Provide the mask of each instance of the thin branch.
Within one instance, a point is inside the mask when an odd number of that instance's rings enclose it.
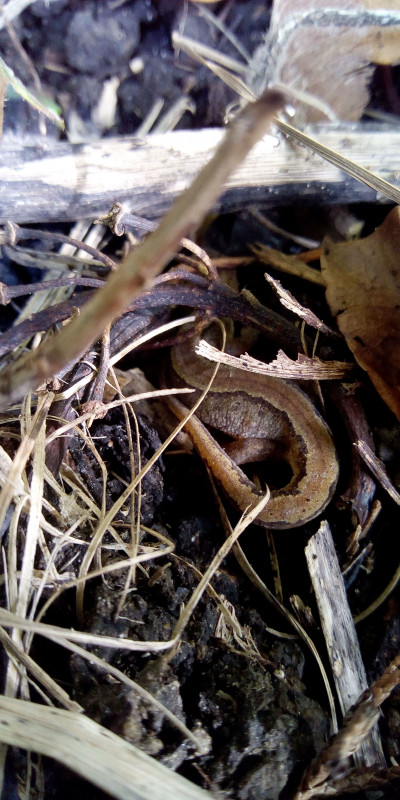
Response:
[[[15,298],[41,291],[55,288],[71,286],[71,287],[82,286],[95,288],[99,288],[103,285],[104,281],[93,278],[80,278],[76,277],[70,278],[65,277],[57,279],[39,282],[32,284],[24,284],[16,286],[8,286],[0,281],[0,305],[6,305]]]
[[[0,383],[0,402],[4,404],[19,399],[31,388],[36,388],[45,381],[53,377],[64,367],[80,358],[99,337],[107,325],[124,312],[135,297],[148,288],[170,259],[181,239],[193,226],[197,226],[218,195],[223,184],[231,173],[245,157],[256,141],[264,135],[275,115],[285,104],[284,95],[270,90],[238,116],[213,158],[201,171],[187,191],[180,196],[154,233],[128,255],[118,271],[112,274],[106,284],[88,303],[81,312],[61,331],[48,339],[35,351],[23,357],[2,373]]]
[[[111,270],[115,270],[117,266],[115,261],[97,249],[77,239],[58,232],[56,233],[23,227],[11,222],[7,222],[0,234],[0,245],[10,245],[15,246],[18,241],[39,239],[57,244],[61,242],[70,245],[78,250],[82,250],[90,255],[94,259],[99,261]]]

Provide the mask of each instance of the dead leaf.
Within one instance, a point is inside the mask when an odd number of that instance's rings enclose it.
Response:
[[[327,284],[326,297],[331,311],[337,318],[338,325],[357,361],[368,374],[382,398],[400,420],[400,265],[399,261],[400,245],[400,206],[390,212],[382,225],[371,235],[362,240],[336,244],[326,243],[321,262],[322,272]]]
[[[263,274],[266,279],[275,290],[279,298],[282,305],[302,319],[310,326],[329,336],[336,337],[340,335],[337,332],[332,330],[309,309],[300,304],[294,296],[287,290],[282,287],[282,284],[267,273]]]

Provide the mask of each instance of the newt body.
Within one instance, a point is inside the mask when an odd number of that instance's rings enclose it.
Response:
[[[298,527],[318,516],[325,508],[333,495],[338,477],[338,461],[329,428],[307,395],[295,385],[277,378],[271,378],[238,370],[221,365],[210,391],[185,427],[197,450],[219,483],[242,512],[256,503],[262,494],[240,467],[239,463],[259,461],[272,456],[289,464],[293,474],[286,486],[271,491],[271,498],[256,521],[260,524],[277,529]],[[174,346],[171,358],[174,383],[192,387],[196,390],[195,399],[208,383],[212,369],[209,362],[195,354],[195,342]],[[171,396],[169,405],[180,420],[188,413],[186,406]],[[235,439],[233,443],[223,447],[217,441],[207,426]],[[193,394],[187,400],[189,407],[193,404]]]

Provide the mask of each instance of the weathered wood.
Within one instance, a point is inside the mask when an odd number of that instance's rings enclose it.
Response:
[[[326,522],[322,522],[318,531],[310,540],[305,550],[308,568],[313,585],[330,663],[339,701],[343,715],[355,702],[368,685],[355,627],[349,606],[342,576],[330,529]],[[375,728],[354,755],[357,766],[384,766],[385,764],[378,732]]]
[[[7,220],[26,223],[75,220],[95,217],[106,212],[115,201],[124,202],[127,210],[153,218],[160,216],[210,157],[222,136],[220,128],[195,131],[178,131],[145,137],[107,138],[94,143],[74,145],[64,142],[39,142],[31,146],[3,143],[0,152],[0,222]],[[273,205],[309,203],[372,202],[377,199],[376,192],[347,175],[307,149],[278,135],[266,137],[255,147],[240,169],[235,172],[216,208],[223,212],[247,207],[252,204]],[[400,130],[384,130],[354,124],[336,126],[324,125],[308,127],[306,131],[328,146],[400,186]]]
[[[252,56],[245,79],[258,97],[267,85],[281,83],[291,88],[312,94],[314,105],[300,104],[297,110],[297,120],[312,122],[324,121],[328,110],[341,120],[359,120],[369,102],[369,86],[376,64],[399,64],[400,8],[396,0],[323,0],[274,0],[268,34]]]

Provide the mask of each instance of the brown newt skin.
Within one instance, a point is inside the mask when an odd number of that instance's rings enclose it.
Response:
[[[294,384],[277,378],[270,378],[221,365],[210,391],[185,427],[195,447],[215,478],[242,512],[258,502],[262,494],[236,462],[257,461],[266,456],[277,455],[289,464],[293,474],[286,486],[271,492],[271,498],[257,519],[257,523],[275,529],[293,528],[305,524],[320,514],[330,501],[336,486],[339,468],[335,449],[329,428],[306,394]],[[173,385],[188,386],[198,390],[186,400],[190,408],[209,382],[213,367],[210,362],[194,353],[197,340],[173,347],[171,355]],[[205,425],[237,439],[224,450]],[[169,400],[171,408],[181,421],[187,413],[187,407],[172,396]]]

